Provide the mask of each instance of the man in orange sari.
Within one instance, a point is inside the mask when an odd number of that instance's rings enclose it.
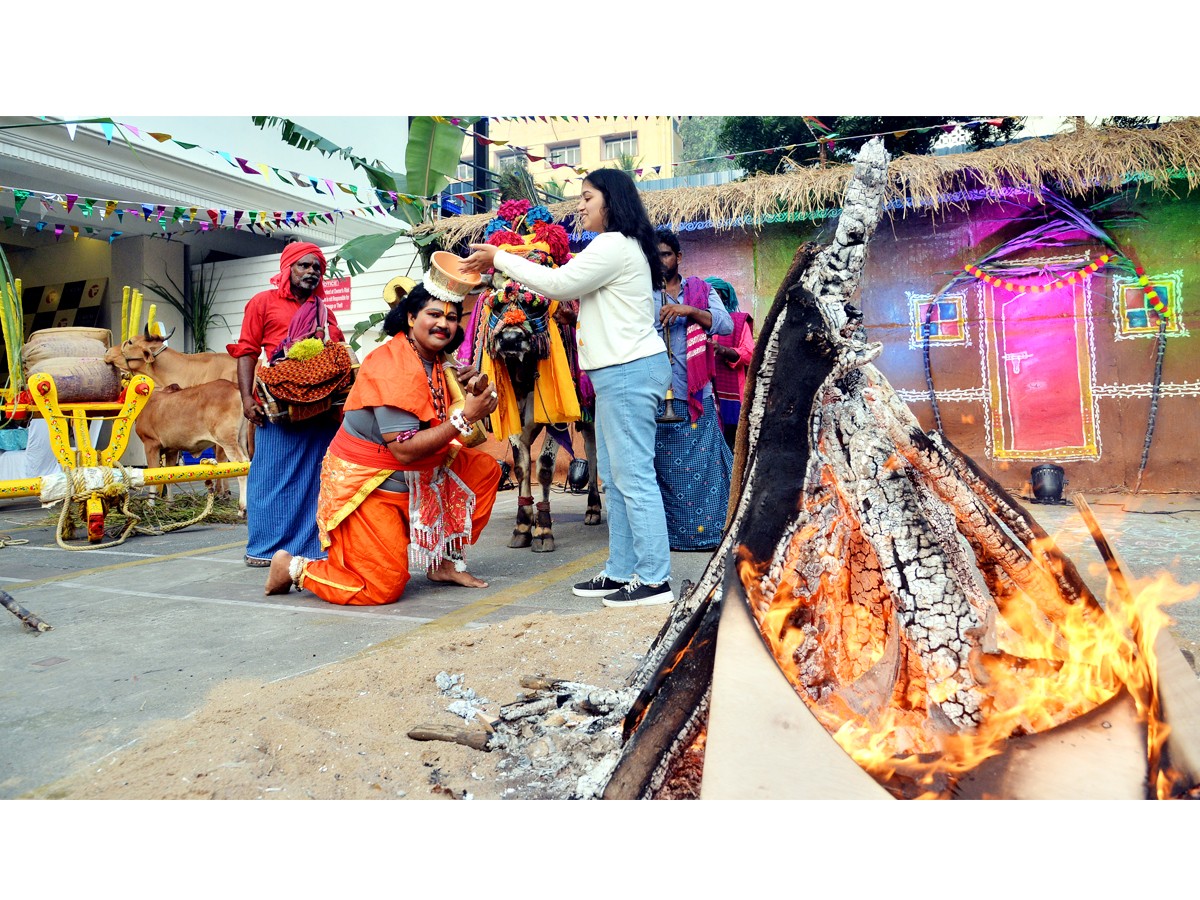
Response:
[[[497,461],[484,452],[462,446],[459,439],[496,408],[497,394],[482,376],[468,381],[462,410],[449,410],[449,391],[441,360],[461,339],[458,305],[431,295],[424,286],[417,286],[389,312],[383,329],[394,337],[365,358],[345,404],[343,425],[331,443],[323,464],[317,514],[318,531],[328,558],[318,561],[280,551],[273,556],[265,593],[286,593],[293,584],[333,603],[345,605],[382,605],[399,600],[410,578],[410,565],[422,567],[431,581],[486,588],[486,583],[467,571],[462,549],[477,540],[490,516],[501,474]]]

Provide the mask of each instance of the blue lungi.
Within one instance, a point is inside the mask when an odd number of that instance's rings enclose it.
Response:
[[[316,522],[321,467],[325,452],[340,426],[331,416],[323,415],[314,421],[297,424],[269,423],[256,427],[254,456],[250,468],[247,485],[247,510],[248,542],[246,555],[252,559],[269,561],[276,551],[283,549],[292,554],[320,560],[326,555],[320,544]]]
[[[666,515],[671,550],[698,550],[715,548],[720,541],[726,518],[731,484],[732,454],[723,436],[714,401],[711,395],[704,400],[704,412],[696,422],[662,423],[657,424],[655,467]],[[687,409],[677,400],[674,407],[687,415]]]

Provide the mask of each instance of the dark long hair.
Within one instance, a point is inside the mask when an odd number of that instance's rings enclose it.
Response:
[[[640,196],[631,177],[621,169],[603,168],[589,172],[584,180],[603,195],[606,208],[606,231],[619,233],[637,240],[649,264],[652,286],[656,291],[663,287],[663,269],[658,255],[656,235]]]
[[[408,335],[410,331],[408,319],[409,315],[416,316],[431,300],[437,300],[422,284],[418,284],[389,310],[382,323],[381,327],[384,333],[391,337],[401,334]],[[460,307],[460,317],[455,335],[443,352],[453,354],[464,340],[466,323]]]

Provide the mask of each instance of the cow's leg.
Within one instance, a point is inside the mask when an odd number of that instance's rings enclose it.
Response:
[[[541,487],[542,499],[538,503],[532,531],[533,535],[532,548],[533,552],[553,552],[555,548],[552,526],[549,498],[557,452],[557,444],[547,431],[538,460],[538,480]]]
[[[593,422],[581,422],[576,426],[584,438],[585,455],[588,462],[588,491],[587,506],[584,519],[584,525],[601,525],[601,514],[602,508],[600,495],[596,447],[595,427]]]
[[[249,462],[249,455],[241,444],[241,435],[238,435],[238,439],[218,445],[218,457],[223,456],[234,462]],[[246,476],[237,476],[239,493],[238,500],[239,516],[244,518],[246,514]]]
[[[229,496],[229,489],[225,479],[218,478],[213,481],[213,491],[216,496],[223,498]],[[214,447],[214,457],[217,464],[230,461],[231,457],[228,454],[223,445],[217,443]]]
[[[160,451],[163,466],[169,468],[175,467],[179,465],[181,461],[181,451],[173,449],[163,448]],[[168,484],[164,482],[161,488],[161,497],[165,502],[168,498]]]
[[[162,460],[164,451],[162,446],[157,439],[144,437],[142,439],[147,468],[160,468],[163,464]],[[167,486],[165,482],[156,489],[151,489],[150,493],[151,497],[157,496],[165,501]]]
[[[510,435],[509,439],[513,454],[513,470],[512,475],[518,491],[518,504],[516,521],[509,545],[510,548],[522,548],[529,547],[532,541],[533,511],[533,500],[531,490],[531,462],[529,445],[524,431],[519,435]]]

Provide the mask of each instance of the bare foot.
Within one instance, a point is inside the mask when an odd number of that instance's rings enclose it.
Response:
[[[473,588],[480,588],[487,587],[488,583],[472,575],[466,571],[457,571],[454,567],[454,561],[444,558],[437,568],[428,570],[427,577],[430,581],[441,583],[450,583]]]
[[[285,550],[279,550],[272,557],[264,592],[265,595],[284,594],[290,591],[292,584],[292,580],[289,569],[293,557]]]

